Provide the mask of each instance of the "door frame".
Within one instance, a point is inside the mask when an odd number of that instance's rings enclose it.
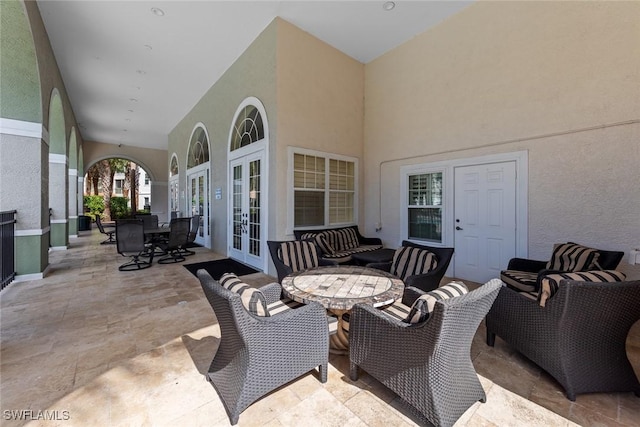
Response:
[[[206,213],[200,217],[200,221],[204,230],[203,245],[211,250],[211,235],[209,225],[211,220],[210,216],[211,210],[210,177],[209,161],[190,169],[186,171],[186,189],[187,193],[185,199],[186,204],[185,211],[185,216],[191,217],[193,214],[192,210],[191,189],[191,180],[193,176],[204,175],[205,188],[204,195],[207,206],[202,209]],[[197,241],[198,237],[196,235],[196,243],[201,243]],[[199,227],[198,232],[198,236],[201,231]]]
[[[515,251],[516,257],[528,258],[528,150],[520,151],[493,154],[482,156],[456,159],[403,166],[400,171],[400,189],[401,193],[400,214],[400,228],[399,232],[400,240],[407,240],[407,217],[406,211],[407,201],[407,183],[405,177],[409,174],[436,172],[443,171],[443,207],[444,211],[442,220],[443,234],[443,243],[428,243],[432,246],[454,247],[455,240],[454,229],[454,201],[455,197],[454,172],[456,167],[470,166],[514,161],[516,170],[516,216]],[[455,270],[455,254],[445,275],[453,277]],[[425,244],[420,241],[413,241],[419,244]]]
[[[260,220],[260,255],[257,263],[249,262],[248,257],[256,258],[255,255],[248,254],[248,249],[242,251],[243,257],[239,261],[260,269],[265,270],[268,259],[266,255],[267,226],[266,222],[267,214],[266,210],[267,208],[266,204],[268,200],[265,170],[266,168],[266,151],[263,146],[252,150],[243,152],[243,155],[232,158],[228,163],[229,175],[228,202],[227,200],[229,225],[227,228],[227,256],[237,259],[238,250],[234,249],[232,245],[233,241],[233,196],[234,184],[232,175],[234,166],[240,163],[243,168],[243,186],[248,185],[247,174],[249,170],[249,163],[256,160],[260,160]],[[249,197],[249,190],[246,190],[246,196]],[[261,143],[254,143],[249,146],[257,145]],[[248,240],[244,242],[248,244]]]

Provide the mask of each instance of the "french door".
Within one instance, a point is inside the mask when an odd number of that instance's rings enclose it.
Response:
[[[200,222],[198,230],[196,234],[195,242],[206,247],[211,248],[209,224],[210,209],[209,204],[209,169],[205,169],[195,172],[189,172],[187,181],[190,200],[190,206],[187,206],[188,216],[200,215]]]
[[[229,256],[239,261],[252,266],[260,270],[264,269],[264,246],[265,232],[264,217],[265,213],[264,186],[266,184],[264,150],[261,150],[230,161],[230,185],[229,194],[230,198],[229,205],[230,209],[229,246]]]
[[[516,256],[516,161],[459,167],[455,168],[454,212],[455,244],[455,277],[483,283],[500,275],[500,271],[506,267],[510,259]]]

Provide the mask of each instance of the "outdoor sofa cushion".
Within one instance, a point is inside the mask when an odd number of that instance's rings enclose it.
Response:
[[[434,309],[436,302],[460,296],[468,293],[468,289],[464,283],[460,282],[451,282],[446,285],[440,287],[421,296],[415,300],[407,316],[403,321],[412,324],[419,323],[427,320]]]
[[[395,251],[390,270],[389,272],[403,280],[410,276],[426,273],[436,268],[438,263],[437,256],[428,250],[409,246],[401,246]]]
[[[232,273],[224,273],[218,282],[225,288],[240,295],[243,306],[249,312],[257,316],[266,317],[270,316],[267,306],[266,298],[260,290],[253,288],[240,280],[236,274]]]
[[[571,242],[554,245],[554,249],[550,260],[546,266],[546,270],[552,270],[566,272],[584,271],[597,268],[597,262],[599,255],[598,250],[584,246]]]
[[[540,288],[537,298],[538,303],[541,307],[545,306],[547,300],[553,296],[558,290],[560,284],[562,279],[590,282],[619,282],[624,281],[626,277],[624,273],[613,270],[608,270],[602,271],[598,270],[596,271],[566,273],[550,274],[545,276],[541,279]]]

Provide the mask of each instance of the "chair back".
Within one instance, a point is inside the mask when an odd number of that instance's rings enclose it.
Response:
[[[132,220],[116,220],[116,234],[117,252],[123,255],[137,253],[139,253],[145,249],[145,243],[144,226],[142,220]]]
[[[190,228],[191,218],[175,218],[170,221],[170,231],[168,239],[168,249],[172,249],[181,247],[186,245]]]
[[[318,249],[314,243],[310,241],[304,241],[297,240],[293,241],[267,241],[269,247],[270,253],[278,274],[279,283],[287,275],[291,273],[316,267],[319,265]]]
[[[106,234],[103,226],[101,222],[101,220],[100,215],[96,215],[95,218],[95,222],[98,228],[101,233]]]
[[[206,270],[201,269],[197,271],[197,276],[200,282],[205,295],[215,314],[221,329],[221,337],[225,341],[225,345],[219,347],[218,351],[230,351],[230,357],[234,357],[237,350],[245,346],[240,333],[236,321],[239,315],[241,317],[248,316],[246,311],[243,307],[239,294],[226,289],[215,280],[211,276]]]
[[[450,262],[454,252],[454,248],[450,248],[434,247],[418,244],[405,240],[395,253],[390,270],[390,273],[399,277],[404,280],[413,275],[423,274],[436,269],[444,274]]]
[[[188,243],[193,243],[195,240],[200,224],[200,217],[202,217],[198,214],[196,214],[191,217],[191,226],[190,230],[188,234]]]
[[[159,222],[158,215],[137,215],[135,216],[136,220],[140,220],[143,222],[144,230],[155,229],[159,228]]]
[[[598,265],[604,270],[615,270],[622,259],[625,253],[621,251],[612,251],[598,250],[599,254],[597,261]]]

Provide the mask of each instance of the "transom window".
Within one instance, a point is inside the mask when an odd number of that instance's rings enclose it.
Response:
[[[407,175],[408,183],[407,213],[408,217],[408,226],[407,235],[409,239],[440,243],[442,242],[443,194],[443,172],[434,172],[432,173],[411,174]]]
[[[170,173],[170,177],[172,177],[178,175],[179,171],[177,157],[173,156],[171,160]]]
[[[263,120],[257,108],[252,105],[248,105],[239,113],[234,126],[231,142],[231,151],[241,148],[260,140],[264,139],[264,131]]]
[[[209,142],[204,128],[198,127],[193,134],[190,143],[187,165],[188,169],[209,162]]]
[[[310,227],[324,227],[334,225],[356,223],[356,211],[355,207],[357,198],[356,189],[357,159],[323,153],[316,153],[305,150],[298,150],[293,153],[292,171],[293,181],[293,228]]]

